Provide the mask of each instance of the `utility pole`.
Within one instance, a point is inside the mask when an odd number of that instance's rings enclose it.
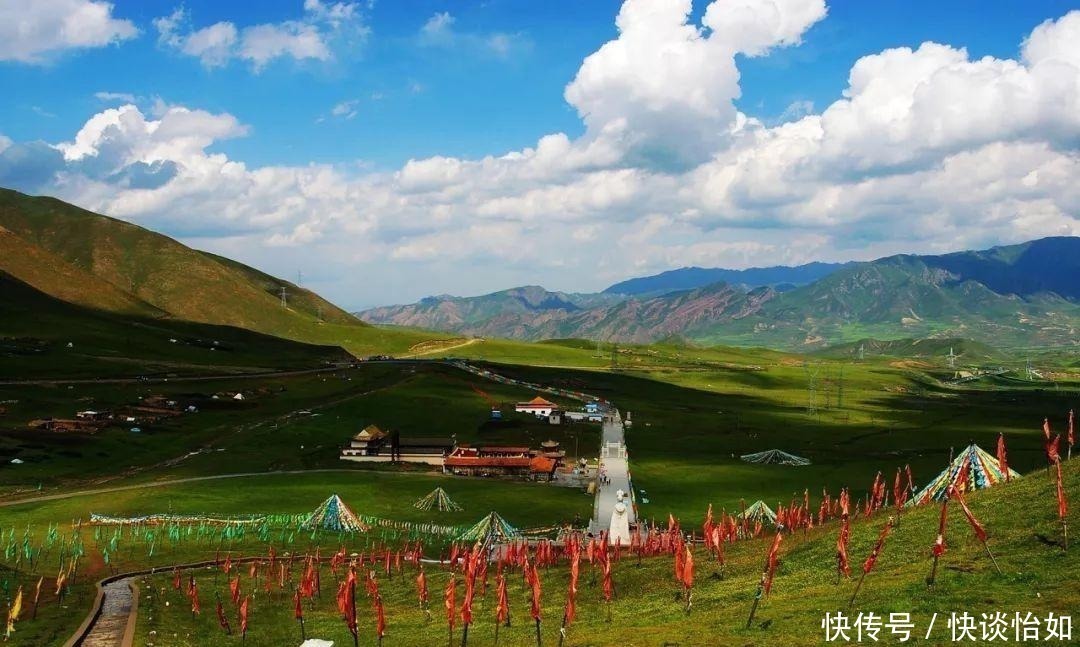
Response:
[[[839,368],[838,388],[837,395],[837,408],[840,409],[843,407],[843,364],[841,364]]]
[[[817,403],[818,373],[820,369],[820,365],[804,362],[804,369],[807,379],[807,390],[808,394],[807,409],[807,415],[816,417],[818,413]]]

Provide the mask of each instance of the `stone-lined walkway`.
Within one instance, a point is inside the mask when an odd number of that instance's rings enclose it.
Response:
[[[133,578],[127,578],[109,583],[103,586],[104,597],[102,603],[102,610],[83,640],[74,644],[86,647],[124,647],[129,620],[134,621],[131,613],[134,603],[130,584]]]

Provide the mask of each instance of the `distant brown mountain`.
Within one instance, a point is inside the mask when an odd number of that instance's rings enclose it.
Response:
[[[644,299],[607,295],[571,295],[546,291],[536,286],[517,288],[481,296],[464,298],[444,296],[427,298],[415,304],[374,308],[357,314],[368,323],[414,326],[485,337],[507,337],[532,340],[567,337],[644,342],[675,335],[686,335],[723,321],[734,320],[751,315],[777,294],[767,287],[747,293],[724,284]]]
[[[552,293],[535,286],[466,298],[444,296],[428,298],[414,304],[371,309],[357,314],[369,323],[407,325],[484,336],[498,336],[532,340],[567,337],[644,343],[675,336],[704,343],[721,343],[803,349],[872,337],[883,339],[967,337],[986,340],[1002,346],[1080,344],[1080,238],[1045,239],[987,250],[932,256],[899,255],[869,262],[814,269],[824,275],[806,285],[747,288],[724,283],[654,295]],[[644,290],[654,283],[624,283]]]

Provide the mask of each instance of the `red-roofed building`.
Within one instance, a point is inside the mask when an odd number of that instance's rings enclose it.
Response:
[[[527,447],[474,447],[458,446],[444,459],[444,472],[453,474],[469,476],[517,476],[526,477],[530,474],[531,454]]]
[[[527,402],[519,402],[515,404],[515,411],[518,412],[530,413],[538,417],[547,418],[555,411],[559,410],[558,405],[543,398],[538,396]]]

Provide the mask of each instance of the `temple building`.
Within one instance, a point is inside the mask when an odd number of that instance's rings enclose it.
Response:
[[[527,402],[519,402],[515,404],[515,412],[530,413],[538,417],[547,418],[551,416],[553,412],[559,410],[558,405],[543,398],[538,396]]]
[[[349,445],[342,450],[342,458],[350,456],[368,456],[377,455],[380,449],[390,435],[373,424],[366,427],[352,438]]]
[[[419,463],[438,466],[442,466],[445,458],[454,448],[455,440],[447,438],[403,437],[397,432],[386,432],[374,424],[366,427],[352,438],[347,446],[341,450],[340,459],[358,462],[396,462]]]

